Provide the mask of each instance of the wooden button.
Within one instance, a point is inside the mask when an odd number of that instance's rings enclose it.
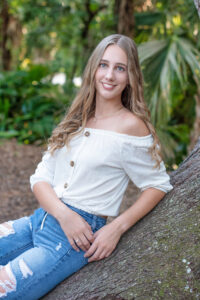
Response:
[[[68,183],[65,183],[64,186],[64,188],[67,188],[68,187]]]
[[[70,161],[70,166],[74,167],[72,166],[74,166],[74,161]]]
[[[88,137],[90,134],[89,130],[88,132],[87,130],[85,133],[85,137],[86,135]]]

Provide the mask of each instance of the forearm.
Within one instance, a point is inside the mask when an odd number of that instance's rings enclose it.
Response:
[[[80,247],[83,251],[87,251],[93,241],[93,235],[92,230],[89,224],[77,213],[72,210],[65,205],[57,196],[55,192],[49,183],[41,181],[34,184],[33,188],[33,192],[36,198],[40,204],[46,211],[57,219],[70,244],[76,251],[80,251]]]
[[[117,230],[122,234],[135,224],[135,223],[143,217],[155,207],[165,195],[165,193],[157,189],[151,188],[150,188],[142,192],[142,193],[134,204],[119,216],[112,221],[112,223],[116,230]]]
[[[57,196],[55,192],[48,182],[37,182],[33,187],[33,192],[41,207],[45,210],[50,214],[54,216],[57,220],[59,220],[65,215],[70,212],[70,210]]]

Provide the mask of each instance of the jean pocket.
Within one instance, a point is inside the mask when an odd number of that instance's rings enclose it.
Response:
[[[32,230],[35,234],[36,233],[41,229],[41,225],[46,213],[45,209],[39,208],[35,210],[33,215],[31,216]]]

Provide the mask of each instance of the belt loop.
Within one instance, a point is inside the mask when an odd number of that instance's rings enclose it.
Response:
[[[46,212],[42,221],[40,229],[42,230],[43,229],[45,220],[48,214],[47,212]]]
[[[93,231],[95,230],[96,226],[97,216],[93,214],[91,227]]]

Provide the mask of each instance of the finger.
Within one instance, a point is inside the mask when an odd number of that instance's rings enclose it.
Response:
[[[75,242],[79,248],[83,250],[85,253],[87,250],[87,249],[85,245],[86,241],[87,241],[89,245],[90,245],[88,241],[87,240],[84,235],[80,237],[76,239],[75,238]]]
[[[94,234],[92,229],[90,228],[92,227],[88,228],[88,230],[89,234],[93,237]]]
[[[105,258],[109,257],[111,255],[112,251],[110,252],[109,252],[105,254]]]
[[[81,236],[81,240],[83,244],[86,249],[85,251],[86,251],[90,248],[91,244],[84,234]]]
[[[93,243],[94,239],[93,233],[92,235],[90,231],[86,231],[85,233],[84,231],[84,234],[87,239],[90,243]]]
[[[93,235],[94,239],[95,238],[98,236],[99,232],[97,230]]]
[[[85,221],[85,223],[88,229],[91,233],[92,235],[93,233],[92,228],[91,227],[87,221]]]
[[[101,254],[102,250],[98,248],[97,249],[91,257],[89,257],[88,262],[96,261],[100,259],[99,258]]]
[[[103,251],[99,256],[98,260],[100,260],[106,257],[106,251]]]
[[[96,250],[97,248],[97,244],[94,242],[90,247],[88,251],[84,254],[84,257],[88,257],[92,255]]]
[[[80,251],[78,247],[76,245],[73,239],[72,238],[68,238],[70,244],[73,248],[75,250],[78,252]]]

